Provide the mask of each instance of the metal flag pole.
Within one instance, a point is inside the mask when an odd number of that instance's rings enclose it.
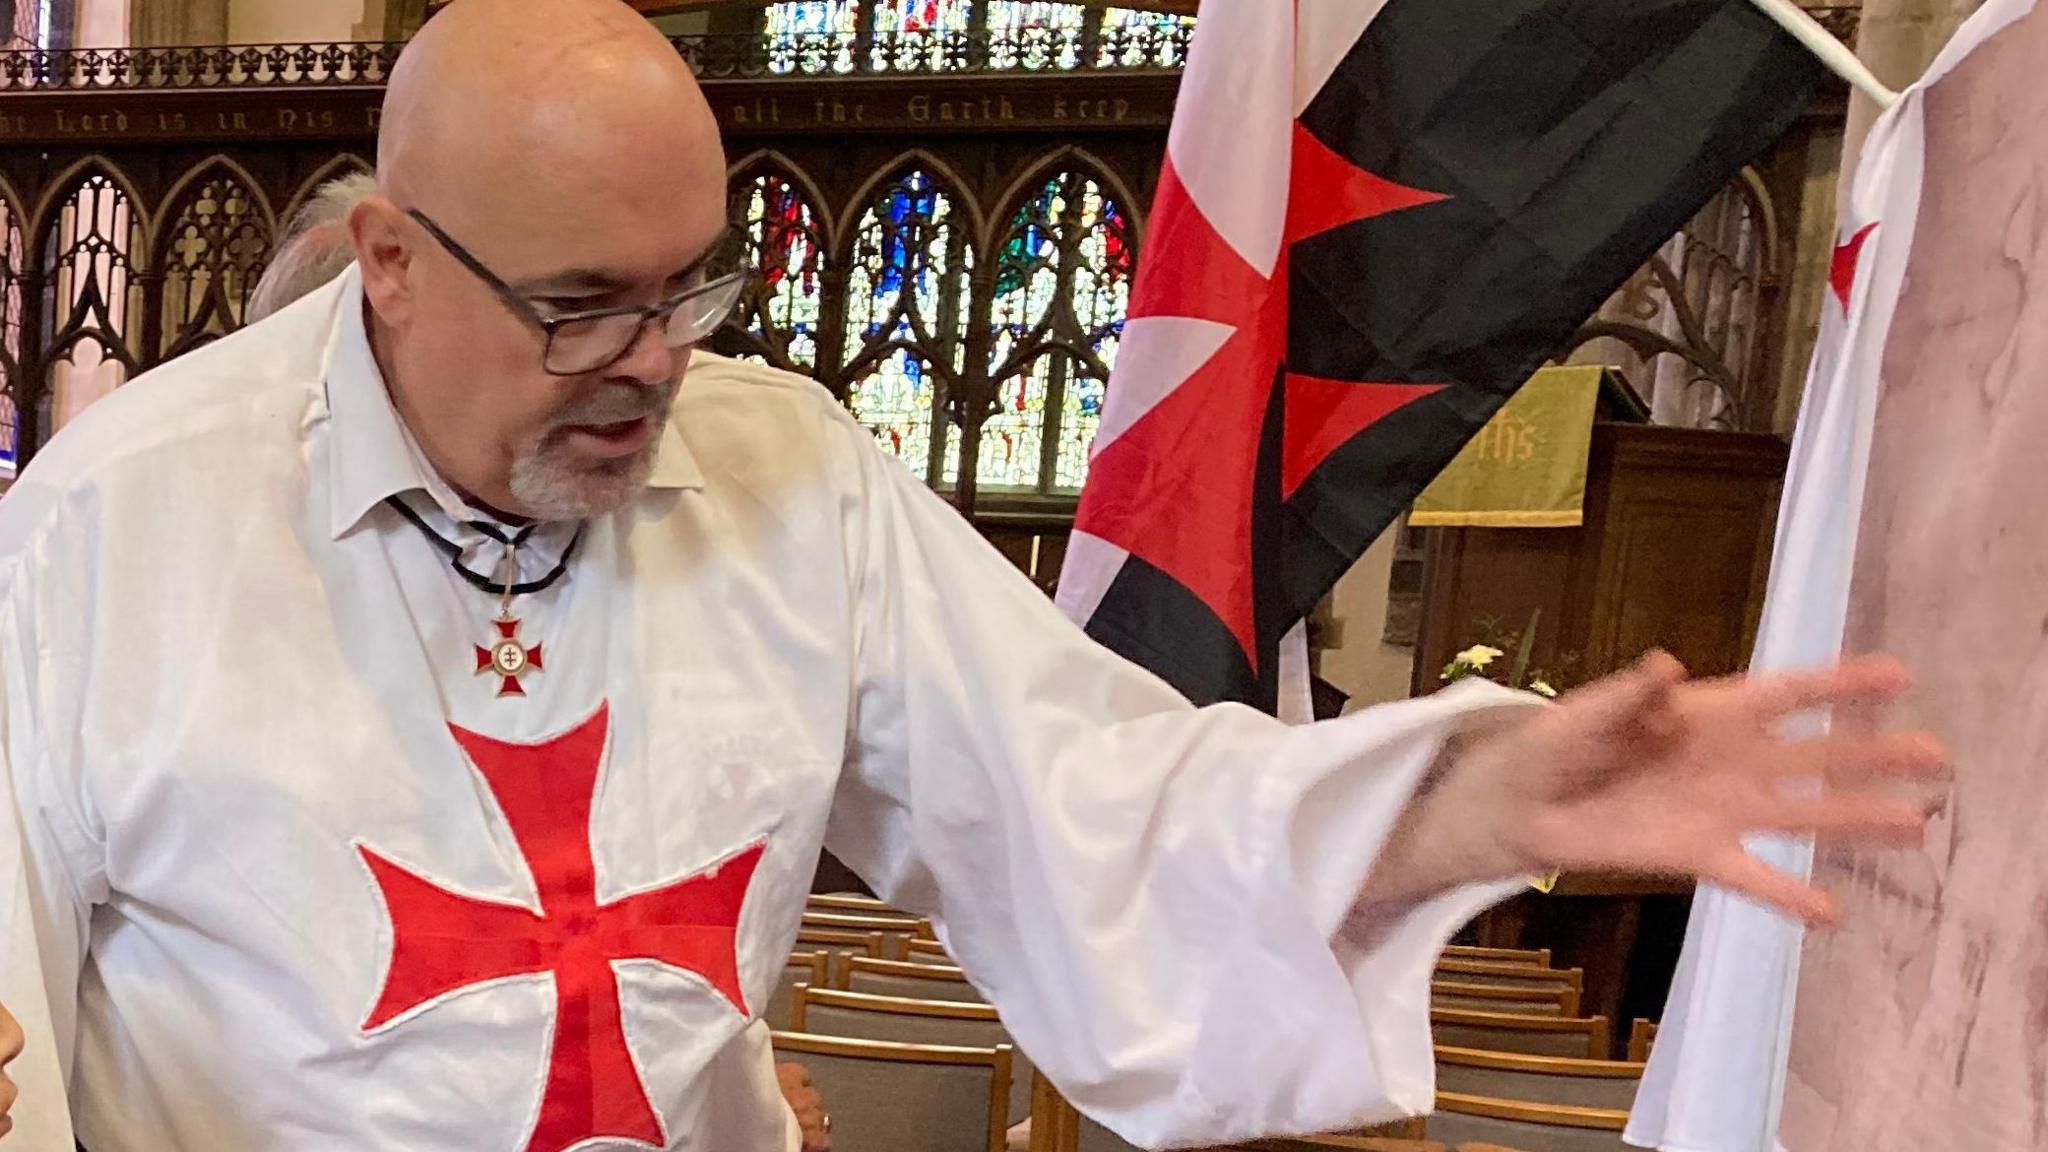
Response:
[[[1754,5],[1807,48],[1832,72],[1877,103],[1880,108],[1888,109],[1898,100],[1898,93],[1886,87],[1850,49],[1838,40],[1792,0],[1750,0]]]

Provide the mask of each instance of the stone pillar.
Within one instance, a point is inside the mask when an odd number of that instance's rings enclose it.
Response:
[[[132,0],[129,15],[130,44],[136,47],[173,47],[223,44],[227,42],[228,16],[228,0]]]
[[[1982,4],[1983,0],[1864,0],[1856,48],[1860,57],[1887,86],[1900,90],[1917,79],[1956,30]],[[1843,174],[1853,173],[1864,139],[1877,116],[1876,104],[1861,96],[1852,96],[1845,141]]]

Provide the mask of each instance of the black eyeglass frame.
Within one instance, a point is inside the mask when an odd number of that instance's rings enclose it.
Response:
[[[743,268],[692,287],[652,305],[624,305],[565,313],[554,316],[545,315],[526,297],[499,276],[422,211],[408,208],[405,214],[421,226],[451,256],[486,285],[516,314],[538,327],[545,334],[541,368],[550,375],[567,378],[602,371],[625,357],[640,340],[650,321],[661,323],[665,331],[668,320],[691,300],[712,292],[725,290],[750,278],[751,270]],[[592,366],[564,372],[550,365],[558,331],[569,325],[637,314],[639,321],[633,334],[613,356]],[[698,261],[683,272],[687,275],[737,239],[729,227]],[[726,316],[737,306],[741,294],[736,293]]]

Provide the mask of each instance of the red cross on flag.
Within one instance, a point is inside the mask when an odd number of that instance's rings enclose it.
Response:
[[[1199,704],[1231,699],[1273,709],[1278,695],[1278,642],[1516,389],[1642,262],[1801,112],[1827,81],[1820,65],[1746,0],[1295,0],[1204,0],[1144,241],[1140,269],[1060,587],[1060,603],[1101,642],[1159,673]]]

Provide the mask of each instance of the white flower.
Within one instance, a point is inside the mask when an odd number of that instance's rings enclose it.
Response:
[[[1461,663],[1473,668],[1485,668],[1504,654],[1501,650],[1486,645],[1477,645],[1457,654],[1453,662]]]
[[[1528,690],[1547,699],[1556,699],[1559,695],[1558,691],[1544,679],[1538,678],[1531,681],[1528,686]]]

